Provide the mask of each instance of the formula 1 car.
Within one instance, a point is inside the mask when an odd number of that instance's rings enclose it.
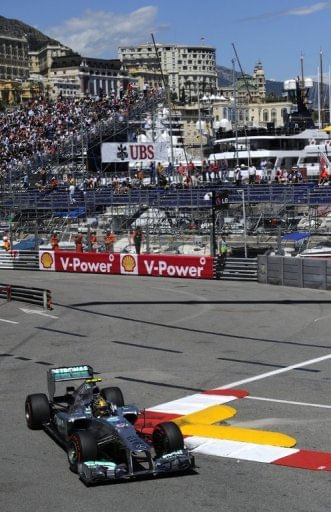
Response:
[[[27,395],[25,405],[26,422],[30,429],[43,429],[66,450],[70,468],[73,472],[78,473],[81,480],[87,485],[108,481],[162,474],[188,472],[193,470],[195,466],[193,455],[185,448],[182,434],[178,426],[171,421],[158,424],[151,433],[144,433],[144,426],[134,427],[140,411],[135,405],[124,405],[123,395],[119,387],[106,387],[100,390],[98,385],[102,379],[95,377],[92,367],[85,365],[49,369],[47,375],[49,400],[43,393]],[[77,388],[71,386],[67,387],[63,395],[55,396],[56,383],[65,382],[75,380],[84,380]]]

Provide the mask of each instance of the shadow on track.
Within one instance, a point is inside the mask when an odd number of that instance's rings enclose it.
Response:
[[[184,305],[201,304],[243,304],[247,305],[262,304],[276,304],[285,305],[294,304],[314,304],[318,305],[324,303],[331,304],[331,300],[316,301],[310,300],[297,300],[287,299],[285,300],[274,300],[270,301],[260,300],[246,300],[240,301],[230,300],[204,301],[198,300],[180,301],[96,301],[69,305],[58,303],[54,303],[54,305],[84,313],[88,313],[92,315],[100,316],[147,325],[160,327],[185,332],[224,337],[238,340],[257,341],[268,343],[277,343],[285,345],[294,346],[320,348],[330,350],[330,345],[323,345],[292,341],[287,341],[274,339],[260,338],[239,335],[235,335],[230,333],[204,330],[150,321],[118,315],[95,311],[86,308],[86,306],[128,305],[175,305],[180,304]]]

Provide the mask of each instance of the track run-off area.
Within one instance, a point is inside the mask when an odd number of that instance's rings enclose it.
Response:
[[[78,511],[88,509],[128,511],[214,511],[329,512],[331,500],[330,470],[331,386],[331,293],[326,291],[272,286],[255,283],[129,276],[3,271],[1,281],[13,284],[52,289],[54,308],[50,312],[19,302],[0,302],[0,341],[2,478],[0,483],[2,510],[31,512]],[[71,366],[77,364],[90,364],[102,379],[105,386],[119,386],[127,402],[146,409],[146,417],[152,423],[161,418],[171,418],[179,424],[190,447],[196,451],[196,470],[194,474],[105,485],[87,488],[70,472],[65,452],[44,433],[27,429],[23,412],[26,394],[47,392],[46,373],[49,367]]]

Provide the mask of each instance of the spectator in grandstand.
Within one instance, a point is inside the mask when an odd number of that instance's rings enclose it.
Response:
[[[6,176],[21,177],[24,170],[30,171],[32,168],[44,175],[47,164],[58,161],[58,155],[61,151],[61,157],[71,153],[70,148],[81,145],[80,140],[83,120],[85,131],[93,134],[101,123],[107,123],[112,127],[118,121],[123,121],[131,114],[130,109],[146,111],[146,100],[140,92],[129,89],[121,91],[121,98],[112,97],[95,99],[91,98],[66,98],[60,97],[55,101],[49,101],[42,97],[29,100],[15,109],[0,113],[0,171]],[[157,99],[163,92],[151,90],[148,96],[148,102],[153,94]],[[46,186],[47,177],[40,176],[42,188]]]
[[[74,198],[75,190],[76,187],[75,186],[72,182],[69,186],[69,198],[70,204],[74,204],[76,203],[76,199]]]
[[[177,168],[177,172],[180,184],[183,184],[185,178],[186,172],[186,167],[180,162]]]
[[[251,185],[256,183],[256,167],[254,165],[250,165],[248,170],[249,178],[249,184],[251,184]]]

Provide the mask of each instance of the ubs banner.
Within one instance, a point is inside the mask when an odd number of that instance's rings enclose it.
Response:
[[[102,143],[101,150],[102,163],[119,162],[137,162],[168,161],[168,144],[164,143],[127,143],[124,142],[120,143]]]
[[[175,277],[199,279],[213,279],[213,257],[158,255],[115,254],[101,253],[80,253],[65,251],[39,251],[39,269],[45,271],[112,274],[132,275],[166,277]]]

